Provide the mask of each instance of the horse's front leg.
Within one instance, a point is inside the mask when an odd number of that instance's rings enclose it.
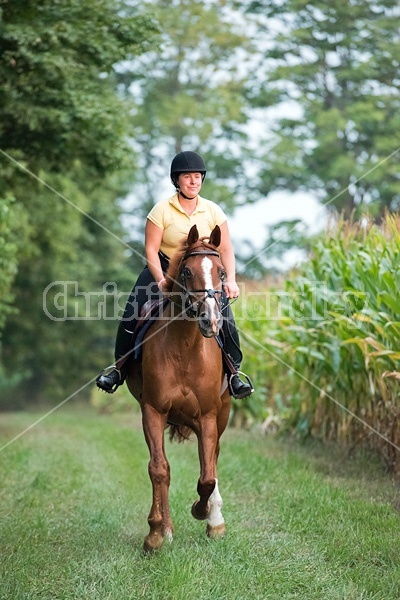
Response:
[[[216,539],[224,536],[226,528],[225,527],[225,522],[222,513],[222,498],[219,491],[218,483],[218,479],[216,479],[214,490],[209,499],[210,507],[210,513],[207,522],[207,535],[211,538]],[[219,442],[221,436],[225,430],[228,423],[230,410],[230,398],[227,390],[222,397],[222,407],[217,417],[217,425],[218,437],[216,458],[216,462],[218,462],[219,450],[220,447]]]
[[[213,539],[217,539],[223,537],[226,531],[225,522],[222,513],[222,498],[219,491],[218,483],[218,479],[216,479],[214,490],[212,494],[209,499],[210,507],[210,513],[207,522],[207,527],[206,531],[208,536]]]
[[[211,537],[221,537],[225,532],[224,520],[221,513],[222,499],[219,492],[217,478],[217,471],[216,469],[219,451],[219,437],[216,419],[211,417],[203,419],[198,437],[199,454],[201,470],[197,488],[199,495],[199,500],[194,503],[192,507],[192,515],[196,518],[201,520],[208,519],[207,534]]]
[[[146,404],[142,406],[142,412],[143,428],[146,441],[150,451],[149,472],[153,489],[153,499],[151,508],[148,519],[150,530],[144,541],[144,547],[145,551],[152,551],[160,548],[165,537],[172,541],[173,527],[170,515],[168,497],[170,478],[170,468],[165,454],[164,441],[164,432],[166,424],[167,415],[162,415],[150,406]]]

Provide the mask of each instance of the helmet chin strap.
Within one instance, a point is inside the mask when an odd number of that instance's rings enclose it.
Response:
[[[178,194],[182,196],[185,199],[190,200],[194,200],[197,196],[199,194],[197,194],[193,197],[189,197],[184,194],[178,187],[177,190]]]

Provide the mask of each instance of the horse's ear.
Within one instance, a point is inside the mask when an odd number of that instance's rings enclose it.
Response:
[[[209,240],[210,244],[218,248],[221,242],[221,232],[220,228],[217,224],[211,233]]]
[[[194,244],[198,241],[199,237],[199,234],[196,225],[193,225],[190,230],[188,235],[187,242],[188,246],[190,246]]]

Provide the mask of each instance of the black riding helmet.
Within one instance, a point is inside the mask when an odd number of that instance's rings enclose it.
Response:
[[[183,173],[200,172],[202,175],[203,182],[206,175],[206,167],[203,158],[195,152],[191,151],[182,151],[173,158],[170,171],[171,180],[175,187],[177,187],[177,181],[180,174]]]

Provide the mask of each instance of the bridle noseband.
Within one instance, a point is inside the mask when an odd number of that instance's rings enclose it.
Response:
[[[215,299],[219,310],[220,308],[220,299],[217,298],[217,294],[222,294],[223,290],[211,289],[194,289],[188,290],[186,283],[186,277],[184,273],[184,262],[189,258],[196,255],[207,256],[215,256],[220,258],[220,254],[216,251],[212,250],[200,251],[202,250],[194,250],[184,255],[181,262],[181,281],[185,296],[185,311],[188,316],[198,318],[200,313],[201,307],[208,298]],[[194,302],[191,301],[191,294],[196,294],[198,293],[203,293],[205,294],[203,298]]]

